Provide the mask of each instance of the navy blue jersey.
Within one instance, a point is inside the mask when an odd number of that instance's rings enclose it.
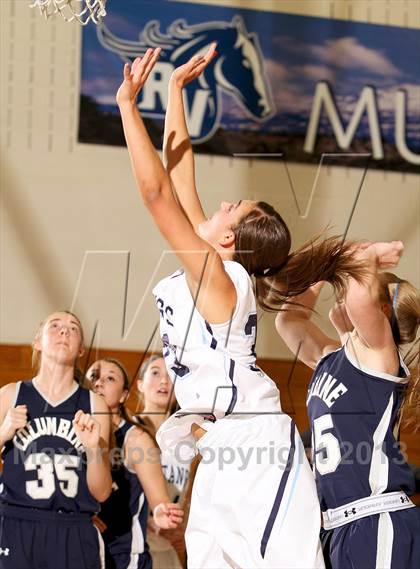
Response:
[[[145,540],[148,512],[148,506],[143,489],[135,472],[128,467],[124,459],[124,449],[126,436],[131,429],[138,428],[123,421],[115,432],[116,449],[112,451],[112,477],[113,483],[111,496],[101,505],[100,517],[108,527],[103,535],[108,551],[112,554],[129,553],[133,555],[146,552],[148,548]]]
[[[90,414],[93,410],[91,403],[91,392],[75,384],[73,392],[63,401],[53,404],[47,401],[37,389],[32,380],[17,383],[15,406],[26,405],[28,409],[28,422],[26,426],[18,430],[12,440],[7,441],[2,455],[4,464],[2,478],[3,488],[0,495],[0,501],[6,504],[53,511],[84,513],[93,513],[99,510],[99,504],[89,492],[86,477],[87,467],[84,449],[73,428],[72,421],[78,409]]]
[[[321,358],[314,372],[309,387],[307,403],[312,433],[312,444],[317,487],[322,510],[333,509],[353,501],[372,495],[402,490],[411,495],[414,491],[414,481],[412,473],[401,452],[394,433],[398,414],[409,372],[401,361],[398,377],[368,369],[355,361],[344,347]]]

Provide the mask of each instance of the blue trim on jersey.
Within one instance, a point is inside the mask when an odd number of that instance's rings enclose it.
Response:
[[[233,379],[234,377],[235,361],[231,359],[230,358],[229,377],[231,379],[232,385],[232,396],[231,401],[228,408],[226,412],[226,415],[231,414],[236,404],[237,400],[237,388],[234,383]]]
[[[273,506],[262,537],[260,549],[261,555],[264,558],[267,546],[281,503],[292,466],[295,452],[295,424],[291,421],[290,444],[290,448],[287,463],[284,471],[282,475],[275,499]]]
[[[212,349],[216,349],[217,347],[217,341],[214,336],[212,329],[209,323],[205,320],[205,325],[207,330],[211,335],[212,337],[210,346]]]

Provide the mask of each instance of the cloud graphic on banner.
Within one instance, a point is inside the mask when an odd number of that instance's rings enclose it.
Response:
[[[333,71],[329,68],[325,66],[321,65],[312,65],[308,64],[303,66],[295,67],[294,70],[297,73],[305,76],[312,80],[319,81],[327,80],[325,81],[335,81],[335,75]]]
[[[364,69],[375,74],[399,77],[401,73],[383,54],[376,50],[368,48],[362,45],[354,37],[345,37],[334,40],[328,40],[324,46],[308,46],[310,52],[326,62],[340,68],[353,68]]]
[[[397,77],[402,75],[401,71],[381,52],[363,45],[354,37],[344,37],[325,41],[323,45],[304,43],[297,44],[294,39],[288,36],[281,36],[277,38],[274,38],[272,43],[283,50],[293,54],[310,58],[314,56],[324,62],[339,68],[349,69],[354,68],[361,70],[365,70],[378,75]]]

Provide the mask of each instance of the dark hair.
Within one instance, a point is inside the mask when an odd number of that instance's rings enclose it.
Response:
[[[235,235],[235,251],[233,259],[243,265],[249,274],[256,277],[255,290],[257,303],[264,311],[278,310],[293,297],[303,293],[311,286],[320,281],[328,281],[341,297],[345,288],[347,278],[351,276],[359,281],[364,275],[363,264],[353,258],[353,243],[344,241],[339,237],[325,237],[323,233],[307,243],[294,252],[290,253],[291,243],[290,231],[283,219],[272,206],[264,202],[258,202],[252,211],[243,218],[234,229]]]
[[[68,310],[58,310],[51,313],[39,323],[32,345],[32,367],[38,372],[40,368],[40,351],[34,348],[35,342],[39,339],[41,335],[46,322],[52,314],[61,313],[67,314],[73,317],[77,322],[79,326],[81,337],[81,346],[84,342],[84,337],[83,328],[80,319],[72,312]],[[77,357],[76,359],[74,369],[74,379],[79,385],[83,385],[84,377],[83,373],[77,364]]]
[[[128,373],[122,363],[116,359],[111,357],[102,358],[102,361],[113,364],[119,369],[122,375],[123,379],[123,389],[129,392],[130,388],[130,382],[129,378]],[[119,411],[123,419],[128,423],[137,427],[143,427],[143,425],[139,425],[138,421],[136,419],[131,413],[124,402],[119,404]]]
[[[154,431],[151,430],[148,425],[145,425],[139,422],[136,418],[130,411],[124,402],[119,404],[119,412],[124,420],[128,423],[136,427],[141,429],[149,434],[154,440],[155,438]],[[123,380],[123,389],[129,392],[131,387],[128,373],[125,368],[123,364],[118,360],[114,358],[110,357],[104,357],[106,358],[101,358],[94,363],[102,361],[113,364],[118,368],[121,373]]]

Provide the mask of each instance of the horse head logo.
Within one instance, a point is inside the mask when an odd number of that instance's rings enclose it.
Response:
[[[221,93],[225,92],[233,96],[251,120],[262,122],[274,115],[274,107],[270,90],[265,73],[262,54],[256,34],[247,32],[242,16],[237,15],[229,22],[207,22],[189,26],[184,19],[174,21],[163,34],[160,30],[160,24],[157,20],[150,21],[145,25],[138,41],[129,41],[117,37],[103,24],[98,27],[98,38],[103,47],[117,54],[125,61],[131,61],[144,54],[147,48],[160,46],[162,50],[160,59],[154,70],[154,74],[145,86],[139,105],[144,116],[162,118],[166,110],[167,102],[167,82],[174,67],[182,64],[194,55],[204,53],[212,42],[216,41],[219,55],[214,64],[208,67],[198,81],[189,84],[186,89],[186,115],[192,142],[199,143],[208,140],[218,128],[221,114]]]

